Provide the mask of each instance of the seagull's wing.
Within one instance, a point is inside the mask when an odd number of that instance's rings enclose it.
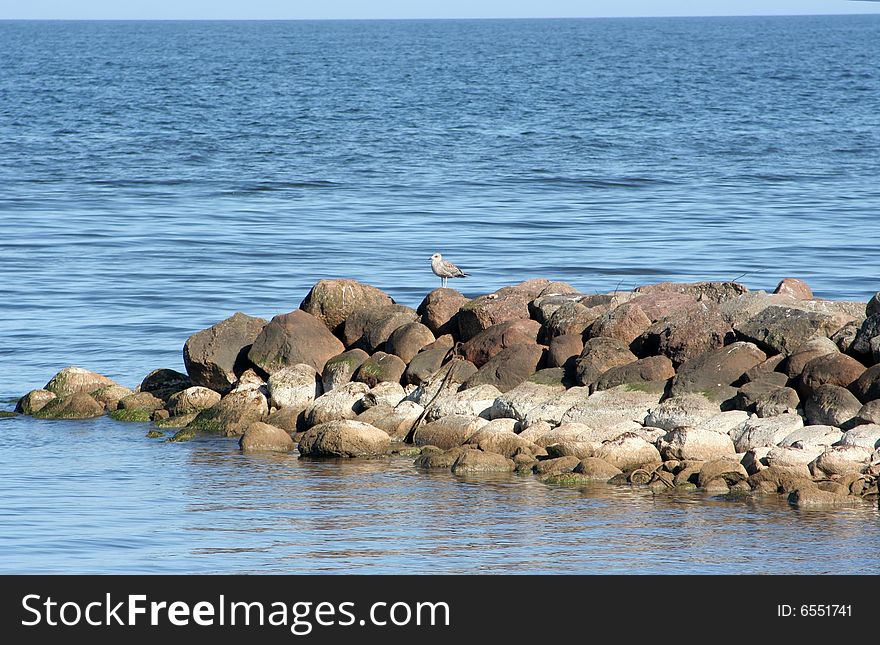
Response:
[[[449,261],[443,260],[442,265],[443,270],[448,273],[450,277],[463,277],[467,275],[464,271]]]

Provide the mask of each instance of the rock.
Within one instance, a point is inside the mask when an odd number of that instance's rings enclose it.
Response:
[[[551,339],[547,355],[546,362],[548,367],[563,367],[573,375],[575,372],[575,362],[582,352],[584,347],[582,336],[579,334],[565,334]]]
[[[580,443],[587,442],[592,443],[601,442],[610,438],[614,438],[618,435],[610,436],[608,432],[596,432],[593,428],[581,423],[566,423],[541,433],[540,435],[529,440],[541,447],[546,447],[554,444],[567,443]],[[519,435],[525,437],[532,436],[526,434],[528,430]]]
[[[836,385],[824,384],[815,389],[806,401],[804,411],[807,423],[811,425],[819,425],[842,426],[853,420],[858,414],[862,406],[858,400],[849,390]]]
[[[418,352],[435,341],[435,337],[428,327],[418,322],[403,324],[392,332],[386,344],[386,351],[399,357],[405,363],[409,363]]]
[[[43,389],[53,393],[60,398],[65,398],[77,393],[84,393],[88,394],[103,387],[116,384],[114,381],[103,375],[81,368],[72,366],[63,369],[56,373]]]
[[[808,446],[821,446],[828,447],[839,441],[842,437],[843,433],[840,428],[828,425],[808,425],[794,431],[783,438],[778,444],[780,447],[790,447],[797,444]]]
[[[429,293],[418,307],[417,312],[421,317],[422,322],[435,335],[451,334],[454,336],[458,336],[458,322],[457,315],[461,307],[468,303],[469,299],[454,289],[440,288]]]
[[[853,344],[860,328],[860,326],[853,323],[849,323],[834,334],[830,338],[836,345],[839,351],[845,353],[851,353]]]
[[[468,439],[465,445],[469,445],[485,452],[496,453],[512,459],[519,451],[531,454],[537,450],[538,446],[514,433],[512,420],[506,419],[500,419],[489,422]]]
[[[816,484],[810,478],[789,469],[771,466],[749,477],[748,481],[750,485],[756,492],[771,493],[788,493],[795,490],[817,489]]]
[[[864,355],[873,356],[875,353],[874,348],[876,344],[872,346],[872,341],[880,336],[880,313],[875,313],[869,317],[863,322],[854,339],[851,348],[854,353]]]
[[[558,388],[560,392],[574,385],[573,381],[568,379],[563,368],[544,368],[537,371],[528,378],[526,382]]]
[[[301,304],[300,309],[309,314],[326,326],[327,330],[337,335],[341,335],[343,326],[347,318],[356,312],[377,308],[393,304],[393,300],[387,294],[372,286],[349,279],[332,279],[330,280],[321,280],[315,284]]]
[[[497,388],[491,385],[482,385],[457,392],[450,392],[439,397],[430,408],[426,418],[429,422],[444,417],[454,415],[479,416],[487,419],[491,418],[490,412],[495,401],[502,394]]]
[[[581,303],[584,294],[576,293],[571,294],[548,294],[544,296],[540,296],[528,303],[528,308],[531,318],[537,321],[542,325],[546,324],[557,310],[564,305],[571,303]],[[594,304],[607,304],[611,299],[610,297],[603,302]],[[589,307],[589,304],[583,305]]]
[[[356,348],[344,352],[327,360],[322,371],[322,388],[323,392],[329,392],[337,388],[350,382],[358,369],[370,356],[362,349]]]
[[[361,382],[350,382],[318,397],[305,411],[303,417],[304,424],[308,427],[319,425],[332,421],[347,420],[354,419],[363,409],[361,402],[369,390],[369,386]]]
[[[779,370],[789,378],[793,379],[799,377],[803,371],[807,363],[816,358],[830,354],[840,353],[835,343],[830,339],[823,336],[808,341],[794,349],[791,354],[780,363]]]
[[[324,392],[320,377],[316,369],[310,365],[299,364],[283,368],[275,372],[269,377],[267,385],[271,405],[276,408],[291,407],[305,408]]]
[[[870,463],[872,451],[864,447],[852,445],[840,445],[830,447],[813,461],[810,465],[810,469],[814,476],[820,475],[833,476],[864,472]]]
[[[848,387],[862,403],[880,399],[880,363],[865,370],[857,380]]]
[[[428,349],[419,353],[411,360],[404,373],[403,380],[406,384],[418,385],[435,373],[439,370],[450,351],[441,347],[435,349]]]
[[[553,429],[551,425],[545,421],[537,421],[526,429],[522,429],[521,424],[518,424],[516,431],[520,437],[530,442],[535,442]]]
[[[155,411],[164,407],[164,402],[160,399],[147,392],[138,392],[125,397],[119,401],[119,408],[127,410],[143,410],[149,412]]]
[[[214,390],[222,394],[228,393],[237,379],[251,365],[247,356],[254,341],[267,323],[265,319],[249,316],[237,311],[234,315],[208,328],[195,333],[188,338],[183,349],[183,359],[186,370],[192,384]]]
[[[294,447],[294,443],[289,434],[284,430],[262,422],[254,422],[246,429],[239,442],[240,449],[245,452],[259,452],[263,451],[274,452],[290,452]]]
[[[266,379],[254,369],[249,369],[242,373],[242,374],[233,386],[231,392],[252,390],[256,390],[262,393],[268,399],[269,394]]]
[[[584,423],[598,431],[607,431],[616,430],[617,434],[639,428],[651,408],[656,406],[662,394],[662,390],[641,389],[637,386],[624,385],[596,392],[587,399],[571,407],[562,416],[561,423]]]
[[[89,394],[100,403],[108,410],[113,411],[118,408],[122,399],[135,393],[131,389],[115,384],[102,387]]]
[[[587,307],[578,302],[567,302],[556,309],[543,325],[546,340],[566,334],[582,334],[607,310],[607,306]]]
[[[733,331],[723,317],[717,305],[701,302],[678,311],[654,323],[632,343],[633,352],[640,357],[663,355],[669,358],[676,366],[734,341]]]
[[[714,432],[726,435],[749,420],[750,416],[747,412],[737,410],[718,413],[704,419],[694,426],[696,429]]]
[[[104,406],[89,395],[82,391],[77,391],[62,398],[58,397],[49,401],[33,413],[34,417],[42,419],[89,419],[104,415]],[[58,386],[64,392],[63,386]]]
[[[624,471],[632,470],[648,463],[661,461],[660,454],[654,446],[638,436],[631,433],[625,433],[615,439],[606,442],[596,451],[595,456]]]
[[[880,400],[874,400],[876,401],[871,401],[862,406],[856,416],[858,422],[866,424],[880,424]]]
[[[154,413],[148,410],[140,408],[133,408],[127,409],[120,408],[110,413],[110,417],[114,420],[122,422],[127,422],[146,423],[152,420]]]
[[[514,462],[500,454],[473,449],[465,449],[455,461],[451,468],[452,472],[456,474],[494,472],[512,472],[515,467]]]
[[[805,508],[821,508],[847,506],[852,506],[859,503],[858,498],[824,491],[817,488],[798,488],[790,493],[788,499],[789,503],[795,506]]]
[[[633,362],[611,368],[602,374],[592,385],[592,390],[604,390],[627,384],[639,384],[666,381],[677,375],[672,363],[666,356],[655,356],[637,360]]]
[[[685,283],[664,282],[636,287],[634,291],[641,294],[664,293],[676,293],[688,296],[700,302],[708,302],[716,304],[737,298],[749,290],[743,285],[735,282],[707,282]]]
[[[826,384],[847,387],[854,383],[867,369],[863,365],[851,357],[840,353],[831,353],[810,360],[805,366],[800,378],[798,391],[802,398],[806,399],[819,387]]]
[[[478,372],[471,362],[453,356],[454,358],[425,380],[410,393],[406,398],[426,407],[443,393],[454,392],[458,390],[463,383]]]
[[[139,387],[138,391],[152,394],[163,401],[167,401],[172,395],[185,389],[193,385],[188,375],[169,369],[157,369],[152,371],[144,378]]]
[[[728,486],[747,480],[749,476],[744,467],[736,461],[722,458],[706,462],[701,466],[698,477],[698,486],[705,489],[709,483],[719,478],[724,480]]]
[[[398,405],[404,398],[406,394],[404,389],[399,383],[393,382],[381,382],[370,389],[361,400],[361,404],[365,410],[378,405],[386,405],[392,408]]]
[[[572,407],[587,400],[590,394],[589,387],[573,387],[528,410],[523,420],[523,428],[528,428],[540,421],[548,422],[552,425],[558,425],[563,417]]]
[[[764,418],[786,414],[795,414],[800,403],[800,399],[797,393],[794,389],[787,387],[770,389],[763,395],[757,398],[755,405],[755,412],[758,417]]]
[[[787,357],[781,354],[769,357],[769,358],[750,369],[746,371],[744,381],[749,382],[764,380],[769,380],[780,386],[787,385],[788,380],[788,376],[780,372],[776,371]],[[779,382],[776,379],[784,379]]]
[[[485,364],[504,349],[517,344],[536,344],[541,325],[534,320],[513,320],[492,326],[480,332],[460,347],[461,355],[479,368]]]
[[[354,313],[346,321],[343,334],[343,339],[347,347],[360,347],[370,353],[374,353],[389,340],[393,332],[403,326],[417,321],[418,316],[414,309],[401,305],[388,305],[382,308],[362,310]]]
[[[189,413],[181,415],[171,416],[167,419],[157,420],[154,424],[159,428],[163,429],[172,428],[184,428],[195,419],[198,413]],[[195,432],[191,430],[193,438],[195,436]]]
[[[307,430],[300,440],[298,447],[301,456],[318,457],[375,457],[387,454],[390,448],[391,440],[387,433],[368,424],[354,420],[337,420],[316,425]]]
[[[416,459],[414,463],[416,467],[427,469],[450,469],[458,458],[466,449],[461,447],[457,447],[447,450],[442,450],[433,446],[426,446],[422,448],[420,455]]]
[[[591,337],[604,337],[616,339],[628,346],[632,343],[651,326],[652,321],[638,304],[631,302],[620,305],[612,310],[601,315],[591,326],[589,332]]]
[[[608,369],[635,362],[639,358],[629,350],[628,346],[618,340],[610,338],[593,338],[585,342],[583,351],[575,362],[576,378],[578,384],[589,386],[599,379]]]
[[[406,368],[406,364],[397,356],[383,352],[376,352],[361,364],[354,376],[354,380],[362,382],[372,387],[379,383],[388,382],[399,383]]]
[[[582,459],[590,457],[602,446],[601,442],[585,441],[566,441],[568,442],[554,443],[545,446],[548,456],[552,458],[556,458],[568,456],[573,456]]]
[[[566,282],[556,281],[552,281],[542,288],[536,297],[536,298],[540,298],[553,295],[573,295],[582,296],[582,294],[574,287]]]
[[[581,460],[578,465],[574,468],[574,472],[584,475],[593,480],[607,481],[616,475],[619,475],[623,472],[615,466],[602,459],[594,457],[588,457]]]
[[[721,413],[720,407],[702,395],[696,394],[687,394],[668,398],[651,408],[644,419],[644,425],[662,428],[669,431],[681,426],[696,427],[705,421]]]
[[[566,389],[562,386],[553,386],[534,383],[526,381],[505,393],[501,393],[492,404],[489,414],[491,419],[506,418],[520,420],[525,419],[527,413],[534,408],[562,394]]]
[[[339,354],[345,349],[339,340],[331,334],[327,327],[319,320],[305,311],[297,310],[292,312],[275,316],[263,329],[254,342],[248,354],[249,360],[270,375],[284,367],[300,364],[310,365],[318,371],[322,371],[327,360]]]
[[[673,459],[682,460],[699,460],[708,461],[724,457],[733,457],[736,453],[733,443],[729,436],[714,431],[695,428],[680,427],[668,432],[660,442],[660,452],[665,460]]]
[[[746,452],[740,462],[745,468],[750,476],[768,467],[767,465],[766,458],[772,448],[768,447],[758,447],[750,450]]]
[[[844,446],[857,446],[865,448],[872,451],[880,447],[880,425],[870,424],[858,426],[845,432],[840,440],[839,445]]]
[[[766,403],[772,399],[779,402],[781,395],[779,390],[790,390],[790,388],[785,388],[771,382],[760,380],[747,382],[738,389],[734,401],[734,405],[737,410],[743,410],[751,412],[756,412],[758,402]],[[789,410],[794,412],[798,406],[799,400],[795,391],[791,390],[794,394],[794,406]],[[781,399],[788,402],[787,396]],[[780,414],[787,410],[782,410]]]
[[[28,415],[34,415],[46,405],[53,400],[57,398],[56,394],[44,389],[37,389],[31,391],[20,399],[17,404],[15,410],[16,412]]]
[[[792,307],[770,305],[745,322],[734,327],[738,335],[773,353],[791,353],[793,349],[814,338],[831,336],[853,318],[841,313],[824,313]]]
[[[737,452],[745,452],[753,448],[777,445],[793,432],[803,427],[803,421],[799,415],[785,414],[776,417],[760,418],[753,418],[746,422],[740,427],[731,431],[731,435]]]
[[[293,407],[285,407],[270,413],[266,420],[267,424],[280,428],[291,434],[305,429],[305,425],[303,420],[305,408]]]
[[[445,417],[427,424],[416,429],[413,435],[413,443],[418,446],[432,445],[444,450],[463,445],[481,428],[489,422],[481,417],[466,415],[454,415]]]
[[[681,364],[672,382],[670,391],[672,396],[693,393],[701,393],[705,396],[720,403],[729,399],[728,388],[742,381],[747,371],[767,359],[766,354],[751,343],[737,342],[730,345],[709,351],[702,355]]]
[[[462,341],[467,342],[482,331],[494,325],[508,321],[529,318],[528,304],[531,299],[528,293],[511,287],[505,287],[492,294],[479,297],[461,306],[457,317],[460,337]]]
[[[438,349],[450,350],[454,347],[456,343],[452,335],[447,334],[436,337],[436,340],[423,348],[420,353],[426,351]]]
[[[658,292],[634,294],[634,297],[628,303],[639,306],[652,323],[672,315],[681,310],[696,304],[695,297],[681,293],[656,291]]]
[[[198,413],[194,420],[185,428],[188,430],[203,433],[224,435],[228,437],[239,436],[254,422],[267,420],[268,412],[268,402],[266,396],[258,390],[243,390],[227,394],[214,406]]]
[[[808,468],[809,463],[811,462],[824,452],[824,448],[820,446],[797,447],[785,446],[775,446],[770,448],[765,459],[768,466],[773,466],[791,469],[805,476],[809,476],[810,472]]]
[[[788,377],[784,373],[778,372],[765,372],[759,374],[753,375],[754,377],[750,378],[747,373],[743,380],[745,381],[743,385],[755,384],[756,385],[760,384],[765,386],[786,387],[789,381]]]
[[[811,289],[807,283],[801,280],[794,278],[785,278],[778,283],[773,293],[788,295],[796,299],[809,300],[813,299],[813,294]]]
[[[880,292],[876,292],[868,302],[866,306],[866,316],[871,317],[877,314],[880,314]]]
[[[503,392],[511,390],[537,371],[543,358],[544,349],[541,345],[521,343],[513,345],[504,349],[479,368],[478,372],[468,379],[464,384],[465,389],[485,384],[493,385]]]
[[[579,458],[572,456],[564,456],[566,457],[553,458],[540,461],[534,466],[534,472],[539,475],[550,475],[562,473],[572,472],[574,468],[578,466],[580,462]]]
[[[386,432],[395,440],[404,441],[414,426],[422,416],[424,408],[413,401],[401,401],[396,407],[390,408],[385,403],[369,408],[357,416],[356,420],[368,423]]]

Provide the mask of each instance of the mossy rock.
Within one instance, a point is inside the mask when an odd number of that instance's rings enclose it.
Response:
[[[688,481],[676,485],[674,490],[679,491],[692,492],[697,490],[698,487],[695,483]]]
[[[171,442],[184,442],[193,440],[197,435],[198,433],[190,428],[186,427],[187,428],[183,428],[173,435],[168,441]]]
[[[527,379],[528,382],[548,386],[559,386],[570,387],[576,384],[568,378],[563,368],[546,368],[538,371]]]
[[[18,416],[18,413],[10,411],[0,411],[0,419],[11,418]]]
[[[166,433],[156,430],[151,430],[147,432],[146,437],[151,439],[155,438],[159,438],[163,437]]]
[[[421,449],[417,447],[403,447],[396,450],[392,449],[391,454],[393,455],[405,457],[418,457],[421,453]]]
[[[187,425],[187,429],[198,432],[213,434],[225,434],[225,429],[221,420],[221,411],[215,407],[203,411],[197,414],[195,418]]]
[[[596,483],[594,479],[584,474],[571,472],[566,472],[562,473],[555,473],[541,477],[541,481],[548,484],[570,487],[582,487],[587,485]]]
[[[624,389],[631,392],[640,392],[650,394],[663,394],[668,385],[668,381],[664,380],[662,381],[653,381],[634,383],[628,383],[623,385]]]
[[[151,412],[148,410],[136,408],[137,409],[118,409],[111,412],[109,416],[116,421],[129,422],[149,422],[151,419]]]
[[[55,398],[34,413],[34,418],[47,419],[63,419],[67,420],[88,419],[99,417],[104,414],[104,406],[87,394],[81,392],[65,398]]]
[[[165,429],[174,429],[183,428],[189,425],[196,417],[198,413],[193,413],[189,414],[179,415],[163,419],[156,420],[154,425],[158,428]]]

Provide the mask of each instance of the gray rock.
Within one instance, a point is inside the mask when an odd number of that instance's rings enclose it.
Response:
[[[665,382],[676,375],[672,362],[664,356],[655,356],[642,359],[612,368],[603,373],[592,385],[592,390],[604,390],[623,385],[637,385],[641,384]]]
[[[875,313],[867,318],[862,324],[853,341],[851,349],[854,353],[865,355],[873,355],[872,343],[873,339],[880,337],[880,313]]]
[[[368,424],[354,420],[338,420],[317,425],[309,429],[301,438],[298,447],[301,455],[312,457],[375,457],[387,454],[390,448],[391,439],[387,433]]]
[[[329,392],[337,388],[350,382],[358,368],[370,357],[363,349],[356,348],[344,352],[327,360],[322,371],[322,388],[323,392]]]
[[[33,415],[53,400],[57,398],[57,394],[44,389],[39,389],[31,391],[19,400],[16,406],[15,411],[22,414]]]
[[[103,387],[117,384],[112,379],[97,373],[79,367],[71,366],[63,369],[56,373],[43,389],[53,393],[60,398],[65,398],[77,393],[84,393],[89,394]]]
[[[551,425],[558,425],[565,414],[575,405],[585,402],[590,395],[589,387],[573,387],[528,410],[522,422],[524,428],[530,427],[534,424],[541,421],[547,422]]]
[[[403,382],[409,385],[419,385],[440,369],[444,360],[449,353],[448,349],[440,347],[432,349],[427,349],[419,353],[411,360],[404,373]]]
[[[757,416],[763,418],[788,414],[795,414],[800,403],[799,397],[796,391],[788,386],[771,390],[756,400],[755,407],[755,412]]]
[[[269,375],[285,367],[298,364],[307,364],[322,372],[327,360],[339,354],[345,349],[341,342],[331,334],[322,321],[301,310],[276,316],[266,325],[257,337],[248,353],[248,359]]]
[[[245,452],[288,452],[294,449],[294,442],[288,433],[282,429],[262,422],[255,422],[249,426],[242,436],[239,442],[240,449]]]
[[[777,444],[782,447],[790,447],[796,444],[808,446],[813,446],[828,447],[839,441],[843,437],[843,433],[840,428],[829,425],[809,425],[798,429],[789,434]]]
[[[368,423],[386,432],[393,439],[403,441],[412,431],[424,412],[424,408],[413,401],[402,401],[392,409],[384,403],[367,409],[357,416],[356,420]]]
[[[623,471],[615,466],[602,459],[594,457],[589,457],[584,459],[575,467],[574,472],[584,475],[594,480],[603,481],[607,481],[616,475],[620,475]]]
[[[679,365],[732,342],[734,338],[733,331],[722,315],[717,305],[706,302],[698,302],[674,313],[654,323],[632,343],[633,351],[640,357],[663,355],[669,358],[675,365]]]
[[[615,429],[619,432],[624,432],[641,426],[650,409],[656,406],[663,393],[658,391],[648,391],[625,385],[593,393],[588,399],[574,405],[565,412],[560,420],[564,423],[574,422],[586,424],[597,430],[606,430]],[[647,425],[659,427],[655,424],[648,423]]]
[[[710,430],[682,427],[668,432],[660,442],[660,452],[665,460],[673,459],[682,460],[700,460],[707,461],[724,457],[733,457],[736,453],[733,442],[729,436]]]
[[[433,421],[443,417],[455,415],[478,416],[490,419],[492,406],[501,393],[497,388],[491,385],[481,385],[457,392],[450,391],[440,396],[429,409],[427,416],[427,421]]]
[[[225,396],[215,405],[198,413],[194,420],[186,426],[186,430],[192,432],[223,435],[230,437],[242,435],[252,423],[266,420],[269,411],[267,397],[259,390],[243,390],[231,392]]]
[[[393,408],[399,404],[405,398],[405,390],[399,383],[391,382],[381,382],[374,386],[366,393],[361,401],[362,406],[366,409],[380,405],[386,405]]]
[[[307,428],[332,421],[354,419],[363,409],[361,401],[370,389],[366,384],[359,382],[350,382],[320,396],[305,410],[303,420]]]
[[[344,323],[349,316],[356,312],[390,305],[394,302],[387,294],[372,286],[349,279],[333,279],[329,280],[321,280],[315,284],[301,304],[300,308],[324,324],[329,331],[341,335]]]
[[[668,398],[652,407],[644,418],[644,425],[662,428],[668,431],[680,426],[697,427],[703,422],[719,414],[721,410],[718,404],[699,394],[686,394]]]
[[[872,451],[880,447],[880,425],[870,424],[858,426],[845,432],[840,440],[839,445],[846,446],[857,446],[865,448]]]
[[[872,451],[861,446],[851,445],[838,445],[829,448],[815,459],[810,465],[810,470],[814,476],[840,476],[850,474],[858,474],[864,472],[870,463]]]
[[[737,342],[730,345],[715,349],[682,364],[675,375],[670,391],[672,396],[693,393],[700,393],[713,399],[723,401],[728,387],[738,383],[744,378],[747,371],[766,360],[766,354],[752,343]]]
[[[562,386],[553,386],[534,383],[526,381],[505,393],[500,394],[493,403],[489,414],[492,419],[503,418],[522,420],[526,418],[526,414],[536,407],[561,395],[566,389]]]
[[[305,408],[319,396],[323,393],[322,383],[317,371],[312,365],[300,364],[280,369],[269,377],[267,384],[271,405],[277,408],[289,407],[289,406]]]
[[[578,302],[568,302],[556,309],[544,324],[545,339],[549,339],[566,334],[581,334],[603,314],[607,311],[607,306],[587,307]]]
[[[417,428],[413,435],[413,442],[418,446],[432,445],[444,450],[450,449],[464,444],[480,429],[488,423],[486,419],[475,416],[454,415],[442,418]]]
[[[862,406],[858,400],[848,389],[834,385],[827,384],[817,387],[807,399],[804,407],[804,411],[807,423],[811,425],[827,425],[841,427],[852,421],[859,413]]]
[[[208,328],[195,333],[188,338],[183,349],[183,361],[192,384],[214,390],[222,394],[228,393],[238,378],[251,364],[247,357],[253,343],[267,323],[265,319],[249,316],[237,311],[234,315]]]
[[[481,367],[477,372],[464,383],[465,388],[486,384],[495,386],[502,392],[509,391],[526,380],[539,369],[543,357],[544,349],[541,345],[521,343],[513,345],[502,350]]]
[[[808,341],[818,337],[829,337],[851,321],[852,317],[839,313],[824,313],[817,311],[810,311],[794,306],[778,306],[774,305],[765,308],[746,322],[735,326],[738,335],[773,353],[790,353],[797,347]]]
[[[753,448],[764,446],[773,446],[777,445],[793,432],[803,427],[803,420],[799,415],[786,414],[775,417],[763,418],[755,418],[751,419],[735,430],[730,432],[737,452],[745,452]]]
[[[656,447],[636,435],[629,433],[625,433],[615,439],[606,442],[596,451],[595,456],[624,471],[629,471],[649,463],[662,461]]]
[[[457,315],[458,321],[459,335],[462,341],[466,342],[482,331],[494,325],[512,320],[529,318],[528,303],[535,297],[527,290],[518,289],[514,286],[501,289],[492,294],[485,295],[470,301],[462,306]]]

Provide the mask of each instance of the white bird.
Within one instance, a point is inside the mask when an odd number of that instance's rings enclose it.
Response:
[[[446,287],[448,278],[463,278],[469,275],[452,263],[443,259],[441,253],[434,253],[431,257],[431,266],[434,274],[441,278],[441,283],[442,287]]]

